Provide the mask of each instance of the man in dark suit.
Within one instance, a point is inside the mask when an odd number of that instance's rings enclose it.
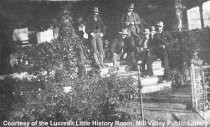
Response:
[[[146,72],[145,66],[147,65],[147,74],[151,76],[152,74],[153,76],[152,71],[152,63],[148,57],[150,48],[151,48],[152,42],[150,36],[150,30],[148,29],[144,29],[143,34],[143,38],[140,42],[140,43],[137,44],[136,49],[137,59],[136,57],[137,61],[141,60],[142,61],[142,65],[141,68],[143,72]]]
[[[164,25],[162,21],[159,21],[157,24],[157,33],[154,35],[153,42],[154,45],[153,52],[158,58],[160,58],[163,64],[162,64],[165,69],[164,74],[164,78],[165,80],[169,80],[169,54],[172,44],[173,39],[171,35],[170,35],[168,31],[164,31],[163,29]]]
[[[134,8],[134,3],[130,3],[128,9],[127,13],[125,13],[122,17],[121,22],[123,23],[123,27],[124,25],[131,33],[131,35],[135,36],[139,36],[138,35],[140,32],[139,26],[141,23],[141,21],[138,14],[135,12],[133,12]]]
[[[126,13],[124,14],[123,15],[121,19],[121,21],[123,28],[127,28],[129,30],[131,37],[133,40],[133,42],[137,43],[138,39],[139,39],[138,34],[140,33],[140,29],[139,26],[141,23],[141,21],[139,16],[136,12],[132,11],[134,10],[134,3],[130,3],[128,7],[128,9]]]
[[[95,63],[95,65],[99,68],[100,68],[104,67],[103,56],[104,58],[103,43],[103,37],[106,31],[106,27],[103,22],[102,18],[100,17],[98,7],[94,7],[93,12],[94,14],[90,16],[88,23],[87,21],[87,26],[86,30],[87,32],[90,36],[91,43],[94,57]]]
[[[115,66],[119,66],[118,62],[123,59],[126,60],[127,56],[128,55],[130,50],[129,49],[131,37],[129,35],[129,31],[128,33],[127,29],[123,29],[120,33],[119,31],[119,36],[115,39],[112,40],[111,51],[113,61],[114,65]]]

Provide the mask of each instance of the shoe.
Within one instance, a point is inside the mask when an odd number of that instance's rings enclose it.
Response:
[[[164,77],[159,77],[158,83],[162,83],[166,82]]]

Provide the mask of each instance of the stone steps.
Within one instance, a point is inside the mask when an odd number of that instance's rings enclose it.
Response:
[[[152,93],[160,91],[169,90],[172,88],[171,82],[166,82],[162,83],[158,83],[146,85],[143,85],[142,92],[144,94],[148,93]]]
[[[125,62],[120,62],[121,64],[117,67],[113,67],[113,63],[105,63],[105,65],[106,67],[101,69],[101,74],[102,76],[107,74],[109,71],[108,72],[109,68],[117,68],[117,73],[127,73],[128,71],[132,71],[128,65],[124,64],[123,63]],[[155,61],[154,61],[152,65],[153,67],[153,72],[155,76],[162,76],[164,73],[164,69],[161,64],[161,61],[159,60]]]
[[[205,115],[205,119],[203,119],[203,112],[199,112],[202,116],[202,117],[196,112],[191,112],[187,113],[183,112],[174,112],[174,114],[178,120],[185,121],[190,121],[189,124],[189,125],[193,126],[199,126],[194,124],[195,125],[193,125],[193,121],[194,123],[198,122],[203,124],[201,125],[204,127],[204,126],[209,127],[208,125],[210,124],[210,120],[209,122],[210,116],[210,111],[206,111],[204,117]]]
[[[152,67],[153,65],[153,72],[154,76],[150,77],[149,76],[145,77],[140,76],[141,82],[142,87],[143,85],[142,91],[144,94],[147,93],[153,93],[158,91],[167,90],[171,89],[172,87],[171,82],[168,82],[158,83],[160,79],[159,78],[161,75],[162,77],[164,73],[164,69],[161,64],[161,61],[157,60],[158,61],[153,62]],[[105,66],[107,67],[102,68],[100,74],[101,77],[108,77],[112,74],[115,74],[120,77],[126,77],[130,76],[138,81],[138,73],[139,72],[130,70],[129,66],[121,63],[124,63],[120,61],[121,65],[118,66],[120,67],[113,67],[113,63],[105,63]],[[138,82],[136,82],[137,84],[138,86]]]
[[[160,80],[159,79],[157,76],[153,76],[151,77],[141,77],[141,82],[142,86],[150,86],[156,84],[158,84],[156,83]],[[138,80],[138,75],[135,75],[131,77],[135,78],[134,79]]]

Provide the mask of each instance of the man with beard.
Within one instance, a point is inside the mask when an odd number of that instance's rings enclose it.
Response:
[[[144,34],[143,39],[139,44],[138,43],[136,47],[137,49],[137,58],[138,56],[137,60],[141,60],[142,62],[141,69],[144,74],[146,71],[145,67],[147,64],[147,73],[150,77],[151,76],[153,75],[152,68],[152,62],[150,58],[149,57],[149,53],[152,43],[152,39],[151,41],[150,34],[151,34],[149,30],[150,29],[144,29],[143,36]]]
[[[162,21],[159,21],[157,24],[157,32],[154,36],[153,41],[154,46],[153,50],[153,54],[157,56],[157,58],[160,58],[162,62],[162,64],[165,69],[164,74],[164,78],[165,80],[169,80],[169,54],[171,47],[171,46],[173,39],[171,35],[170,36],[169,32],[163,30],[164,25]]]
[[[127,13],[123,14],[122,18],[121,19],[121,20],[123,27],[128,29],[132,37],[133,40],[134,38],[134,42],[137,42],[138,40],[138,34],[140,33],[140,29],[139,26],[141,23],[141,21],[139,16],[136,12],[132,11],[134,10],[134,3],[130,3],[128,7]]]
[[[129,36],[129,31],[128,33],[127,29],[123,29],[120,33],[119,31],[119,34],[117,38],[112,41],[111,51],[113,63],[115,67],[118,67],[119,65],[120,60],[125,59],[126,59],[127,55],[128,48],[129,42],[131,38]]]
[[[93,15],[90,16],[92,17],[90,17],[88,22],[87,23],[87,32],[90,36],[91,43],[92,47],[94,60],[95,64],[95,66],[99,69],[103,67],[104,67],[103,56],[104,58],[103,43],[103,37],[106,31],[106,26],[105,26],[101,17],[99,14],[99,12],[98,7],[94,7],[93,11]]]

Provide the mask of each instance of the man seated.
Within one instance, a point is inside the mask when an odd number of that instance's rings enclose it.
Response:
[[[146,72],[145,66],[147,65],[147,74],[151,76],[152,74],[153,76],[152,69],[152,62],[148,57],[151,44],[152,43],[150,37],[150,33],[149,29],[144,29],[143,36],[144,34],[143,39],[144,40],[139,41],[141,42],[137,44],[136,48],[137,52],[136,51],[137,55],[137,61],[141,60],[142,61],[142,65],[141,68],[142,72]]]
[[[154,36],[153,41],[153,48],[152,53],[158,58],[160,58],[163,64],[162,64],[165,69],[164,74],[164,78],[165,80],[169,80],[169,52],[171,47],[171,43],[173,40],[173,39],[169,33],[169,32],[163,30],[164,25],[162,21],[161,21],[157,23],[157,32]]]
[[[131,37],[130,39],[129,32],[128,33],[127,29],[123,29],[120,33],[119,31],[119,35],[116,39],[112,40],[111,52],[112,56],[113,63],[115,67],[118,67],[119,65],[120,60],[124,59],[125,60],[127,56],[127,50]]]

